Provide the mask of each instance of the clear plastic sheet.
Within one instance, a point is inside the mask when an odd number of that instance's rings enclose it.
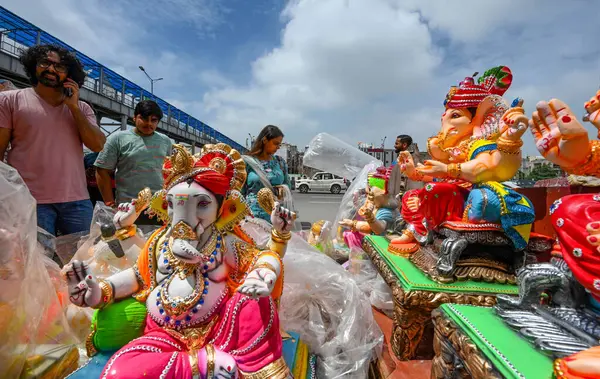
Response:
[[[66,286],[60,275],[60,267],[46,255],[47,248],[37,243],[37,234],[36,203],[17,171],[0,161],[0,289],[0,350],[0,378],[32,377],[43,373],[47,374],[60,360],[63,367],[69,366],[67,357],[71,357],[71,365],[76,364],[77,352],[75,347],[78,341],[73,335],[64,315],[64,310],[69,301]]]
[[[281,303],[280,314],[283,329],[299,333],[302,340],[308,344],[312,353],[318,355],[317,378],[350,378],[363,379],[368,376],[369,363],[380,355],[383,343],[383,335],[373,316],[372,309],[367,299],[346,270],[310,245],[299,236],[293,235],[284,258],[285,270],[285,285]],[[260,245],[264,245],[268,242],[271,226],[262,220],[252,219],[243,223],[241,227]]]
[[[92,273],[98,278],[105,278],[129,268],[133,266],[137,259],[144,243],[144,235],[138,227],[137,236],[119,242],[124,252],[124,256],[118,258],[110,248],[109,244],[101,239],[101,224],[112,224],[115,211],[111,208],[106,206],[99,201],[95,206],[89,235],[85,238],[80,240],[78,250],[74,253],[70,250],[66,249],[62,251],[57,251],[62,262],[67,263],[74,259],[84,262],[88,264]]]
[[[393,319],[393,296],[390,288],[378,272],[373,264],[366,254],[362,249],[351,250],[348,268],[350,273],[360,289],[369,300],[370,304],[384,313],[389,317]]]
[[[355,247],[353,250],[349,250],[348,262],[344,265],[349,271],[355,281],[373,306],[381,310],[389,316],[393,309],[393,298],[389,287],[378,273],[364,250]],[[366,190],[368,174],[376,170],[381,165],[376,162],[371,162],[362,169],[353,182],[342,199],[338,213],[335,219],[335,225],[339,225],[339,222],[344,219],[354,219],[358,217],[357,210],[364,205],[366,198]],[[338,244],[343,242],[343,233],[344,229],[338,227],[333,229],[331,238],[335,238]],[[341,249],[336,249],[337,254],[344,251]]]
[[[363,167],[345,193],[340,203],[340,207],[334,221],[336,227],[332,228],[332,234],[331,238],[343,241],[342,234],[343,230],[338,227],[341,220],[346,219],[354,219],[357,215],[358,209],[363,206],[366,200],[366,189],[368,177],[368,174],[376,170],[376,168],[381,166],[381,164],[377,162],[370,162]]]
[[[138,229],[137,236],[118,243],[120,243],[124,253],[123,257],[117,257],[106,242],[101,239],[101,224],[112,224],[115,211],[99,201],[95,206],[89,235],[85,236],[76,235],[62,236],[57,239],[57,253],[64,265],[75,259],[87,263],[92,274],[99,278],[106,278],[133,266],[137,259],[143,245],[143,233]],[[80,340],[84,340],[89,333],[94,309],[79,307],[69,302],[66,311],[66,315],[73,332]]]
[[[310,142],[303,158],[303,165],[335,174],[344,178],[351,179],[356,177],[366,165],[375,162],[377,167],[382,165],[382,162],[352,146],[327,133],[319,133]]]

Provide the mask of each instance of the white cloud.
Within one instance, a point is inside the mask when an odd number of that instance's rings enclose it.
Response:
[[[594,43],[600,3],[592,0],[519,2],[512,0],[501,2],[466,0],[289,0],[280,18],[282,23],[279,43],[246,65],[249,73],[239,73],[237,81],[220,70],[220,62],[206,58],[203,51],[176,50],[163,35],[170,28],[185,31],[187,38],[213,37],[230,21],[223,0],[186,0],[110,2],[91,0],[85,2],[37,0],[28,1],[6,0],[3,5],[130,79],[149,88],[147,79],[137,66],[143,65],[152,76],[163,76],[165,80],[156,84],[155,93],[243,144],[248,133],[256,134],[266,123],[282,126],[289,142],[304,146],[317,132],[326,131],[352,144],[361,141],[378,143],[387,135],[388,147],[397,134],[409,132],[420,145],[438,129],[443,100],[448,88],[474,72],[503,64],[513,69],[514,83],[506,98],[523,97],[530,113],[538,100],[557,97],[566,101],[581,116],[583,105],[599,84],[600,50]],[[526,151],[534,153],[533,144],[526,141]]]
[[[448,88],[472,73],[503,64],[512,68],[515,77],[513,87],[507,94],[507,101],[517,96],[525,98],[528,111],[532,111],[537,101],[549,97],[561,97],[577,110],[595,89],[599,63],[597,48],[589,45],[597,23],[593,14],[600,12],[599,3],[578,1],[567,4],[558,1],[504,2],[471,1],[327,0],[292,0],[282,14],[283,26],[280,45],[251,63],[253,77],[248,83],[209,91],[204,98],[204,113],[211,122],[236,136],[270,123],[281,125],[290,141],[303,146],[317,131],[327,131],[351,143],[366,141],[378,143],[387,135],[389,143],[398,133],[410,133],[421,146],[438,129],[443,100]],[[531,143],[526,146],[526,152],[532,153],[536,150]]]
[[[349,132],[340,122],[350,106],[369,109],[371,103],[390,96],[407,95],[426,87],[440,58],[433,45],[427,27],[420,22],[417,14],[394,8],[385,0],[331,0],[304,0],[291,2],[284,12],[287,22],[282,32],[281,45],[252,63],[253,80],[246,86],[230,86],[205,94],[205,103],[213,124],[232,132],[236,129],[258,129],[269,122],[281,125],[289,137],[301,139],[298,143],[303,144],[312,136],[306,134],[317,127],[326,130]],[[333,114],[340,115],[337,122]],[[325,124],[324,119],[328,119],[332,123]]]

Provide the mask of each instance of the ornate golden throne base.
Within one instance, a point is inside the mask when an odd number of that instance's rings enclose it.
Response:
[[[457,281],[464,281],[469,280],[505,284],[516,284],[516,278],[515,274],[509,271],[509,264],[484,257],[467,257],[456,262],[456,268],[449,277],[442,275],[438,272],[437,265],[437,255],[430,246],[423,246],[416,253],[412,254],[410,258],[411,262],[431,278],[440,283],[451,283]]]

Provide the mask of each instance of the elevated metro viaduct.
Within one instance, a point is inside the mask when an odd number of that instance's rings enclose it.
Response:
[[[99,126],[120,126],[121,131],[127,129],[127,124],[133,124],[132,119],[135,105],[142,99],[151,99],[157,102],[165,116],[158,126],[160,131],[179,143],[183,142],[191,145],[193,150],[206,144],[221,142],[226,143],[242,153],[246,153],[246,148],[209,126],[151,93],[63,42],[3,7],[0,6],[0,78],[7,79],[14,83],[17,87],[24,88],[30,84],[18,59],[21,50],[39,44],[52,44],[61,46],[73,52],[82,63],[87,75],[85,82],[80,92],[80,99],[91,105],[97,115]],[[99,121],[106,117],[116,123],[102,125]],[[105,133],[110,134],[104,127]]]

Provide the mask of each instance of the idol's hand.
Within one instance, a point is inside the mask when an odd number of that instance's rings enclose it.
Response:
[[[423,165],[418,165],[415,170],[421,174],[440,178],[444,178],[448,176],[448,165],[438,161],[432,160],[426,160]]]
[[[238,289],[237,291],[250,297],[257,299],[261,297],[265,297],[270,295],[277,279],[277,274],[268,268],[256,268],[250,272],[243,283]]]
[[[374,216],[373,212],[374,214],[375,207],[372,201],[367,200],[363,206],[359,209],[358,214],[365,219],[367,219],[371,216]]]
[[[600,90],[587,102],[586,102],[584,106],[587,113],[584,117],[584,121],[588,121],[591,123],[600,131]]]
[[[65,267],[63,271],[67,281],[70,301],[74,304],[81,307],[95,307],[100,304],[102,293],[96,278],[90,273],[87,264],[80,261],[74,260],[73,262]]]
[[[414,161],[409,151],[404,151],[399,154],[398,158],[398,162],[400,169],[400,171],[404,174],[409,178],[413,178],[415,176],[416,172]]]
[[[538,151],[548,160],[564,168],[571,168],[579,163],[584,161],[590,150],[588,134],[586,130],[566,104],[557,99],[553,99],[549,102],[541,101],[536,106],[537,111],[533,112],[532,119],[529,123]]]
[[[124,228],[133,225],[137,219],[140,214],[136,211],[135,206],[131,203],[120,203],[117,209],[117,212],[113,218],[113,222],[118,229]]]
[[[353,226],[354,221],[349,219],[344,219],[340,221],[339,220],[339,225],[345,227],[350,228],[354,227]]]
[[[207,351],[208,347],[205,347],[198,352],[198,364],[200,373],[199,377],[202,378],[237,379],[239,376],[237,363],[231,354],[222,351],[216,347],[212,346],[210,353]],[[209,366],[213,367],[212,370],[209,374]]]
[[[516,106],[507,110],[502,117],[501,126],[502,133],[501,138],[508,141],[514,142],[518,142],[520,141],[528,126],[529,121],[522,108],[523,100],[519,99]]]
[[[295,213],[281,206],[280,202],[275,202],[275,206],[271,214],[271,221],[273,228],[279,232],[285,233],[290,232],[293,227],[296,217]]]
[[[595,246],[597,251],[600,252],[600,222],[592,222],[587,224],[586,229],[588,234],[587,239],[589,243],[593,246]]]

